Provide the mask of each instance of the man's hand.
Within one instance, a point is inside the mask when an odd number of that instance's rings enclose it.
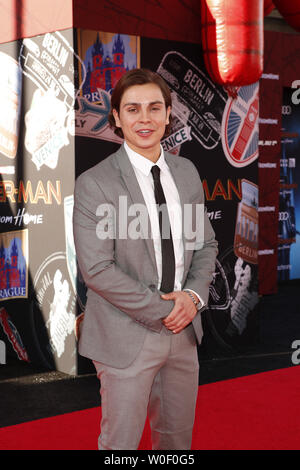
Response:
[[[173,309],[167,317],[163,320],[163,324],[170,330],[174,333],[178,333],[184,329],[193,319],[197,313],[197,309],[189,295],[183,291],[173,291],[173,292],[166,294],[161,295],[161,298],[165,300],[174,300],[175,304]]]

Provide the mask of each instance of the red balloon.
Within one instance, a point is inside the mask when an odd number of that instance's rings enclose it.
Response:
[[[273,0],[273,2],[280,13],[289,25],[297,31],[300,31],[300,0]]]
[[[275,6],[272,0],[264,0],[264,16],[268,16],[273,10],[275,7]]]
[[[242,86],[257,82],[261,75],[263,70],[263,35],[264,5],[263,0],[201,0],[201,18],[202,28],[201,32],[205,64],[208,72],[213,81],[222,85]]]

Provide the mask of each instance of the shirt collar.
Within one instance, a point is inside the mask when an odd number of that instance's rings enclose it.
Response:
[[[148,176],[151,170],[152,166],[156,165],[159,166],[160,170],[163,171],[168,169],[168,166],[165,159],[164,152],[164,151],[161,145],[160,147],[161,151],[160,156],[156,163],[154,163],[150,160],[136,152],[131,149],[125,141],[124,143],[124,147],[127,153],[129,158],[132,165],[143,173],[147,176]]]

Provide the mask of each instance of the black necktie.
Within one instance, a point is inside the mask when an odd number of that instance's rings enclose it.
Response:
[[[175,257],[170,223],[166,201],[162,186],[160,180],[160,168],[155,164],[151,169],[154,182],[154,191],[156,202],[158,206],[159,216],[159,222],[161,237],[162,261],[162,278],[160,290],[166,293],[174,291],[175,267]]]

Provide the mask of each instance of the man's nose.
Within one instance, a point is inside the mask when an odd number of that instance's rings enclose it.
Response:
[[[140,112],[140,121],[143,122],[148,122],[150,119],[150,113],[148,109],[149,108],[143,107],[141,107]]]

